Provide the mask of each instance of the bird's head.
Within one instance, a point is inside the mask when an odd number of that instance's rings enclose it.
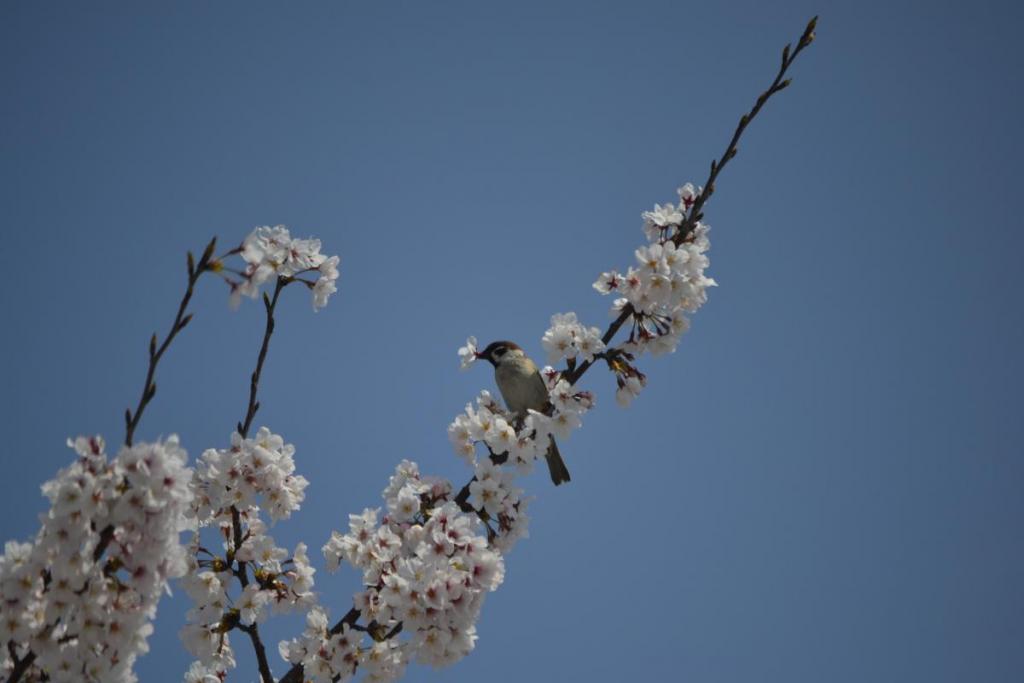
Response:
[[[488,361],[492,366],[496,367],[506,358],[519,356],[520,357],[524,355],[522,349],[515,342],[507,341],[496,341],[491,343],[481,351],[476,353],[476,358]]]

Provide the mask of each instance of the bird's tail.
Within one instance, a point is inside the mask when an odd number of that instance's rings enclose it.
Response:
[[[552,482],[557,486],[565,482],[569,482],[571,478],[568,470],[561,456],[554,438],[550,436],[550,445],[546,454],[546,458]]]

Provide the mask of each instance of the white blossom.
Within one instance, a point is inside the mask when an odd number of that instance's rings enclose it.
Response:
[[[296,278],[307,284],[312,292],[312,303],[315,312],[326,305],[331,294],[337,291],[336,282],[339,275],[338,267],[340,260],[338,256],[326,256],[321,253],[321,242],[317,239],[294,239],[285,225],[256,227],[245,239],[239,252],[246,265],[240,282],[228,278],[232,291],[232,305],[236,306],[241,296],[256,297],[261,285],[276,277]],[[316,280],[306,279],[315,274]]]
[[[187,456],[174,435],[162,441],[122,447],[117,456],[108,461],[102,437],[80,437],[68,443],[79,454],[76,460],[41,487],[52,507],[42,517],[42,527],[32,543],[7,542],[0,560],[0,637],[23,658],[30,650],[36,657],[28,676],[37,678],[44,673],[53,681],[135,681],[132,669],[136,657],[146,652],[158,601],[171,579],[182,576],[187,569],[186,550],[178,539],[191,498],[188,482],[192,474],[186,466]],[[14,662],[5,658],[5,677]]]
[[[601,339],[601,331],[595,327],[585,328],[577,319],[575,313],[557,314],[551,317],[551,325],[542,338],[542,344],[548,354],[548,362],[555,363],[564,358],[574,358],[581,354],[586,361],[593,360],[594,356],[604,350],[605,346]]]
[[[697,221],[686,235],[680,234],[686,216],[702,190],[688,183],[677,189],[681,204],[656,205],[653,211],[644,212],[644,227],[649,243],[638,247],[634,253],[636,264],[622,276],[616,271],[603,272],[592,286],[603,295],[614,292],[619,296],[612,305],[611,315],[618,318],[628,305],[632,310],[629,338],[618,349],[635,356],[647,352],[656,355],[673,352],[689,324],[683,313],[693,313],[707,301],[707,289],[718,284],[704,273],[709,263],[706,253],[710,247],[707,226]],[[635,377],[627,382],[620,377],[617,399],[621,404],[628,404],[644,385]],[[620,358],[616,372],[633,366]]]
[[[458,349],[458,353],[460,360],[460,369],[464,370],[469,368],[477,359],[477,339],[473,336],[467,337],[466,345]]]

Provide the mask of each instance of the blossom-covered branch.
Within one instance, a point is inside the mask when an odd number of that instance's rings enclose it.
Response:
[[[635,251],[636,265],[623,274],[613,271],[603,273],[593,287],[602,294],[617,293],[623,295],[612,305],[614,319],[600,337],[596,328],[585,328],[573,317],[556,316],[542,340],[551,361],[566,360],[565,370],[544,369],[547,378],[559,377],[570,387],[574,386],[597,360],[604,360],[615,374],[618,386],[617,400],[626,406],[643,389],[648,378],[632,364],[638,354],[648,349],[655,355],[674,351],[680,336],[690,325],[683,313],[694,311],[706,301],[705,288],[715,282],[702,276],[708,262],[704,254],[710,245],[707,239],[708,227],[701,223],[703,208],[723,167],[737,154],[738,142],[749,124],[771,97],[789,85],[790,79],[783,79],[797,57],[814,40],[817,16],[808,22],[794,50],[788,43],[783,51],[780,67],[771,85],[757,99],[751,110],[742,117],[722,157],[712,162],[709,176],[702,189],[687,183],[678,189],[679,203],[656,204],[652,210],[643,212],[644,231],[651,243]],[[610,348],[610,344],[622,327],[632,321],[628,342],[617,348]],[[459,352],[465,366],[475,358],[475,338]],[[461,490],[456,500],[464,506],[470,494],[473,478]]]
[[[790,85],[791,80],[784,77],[801,52],[813,42],[818,17],[813,17],[806,26],[794,49],[788,43],[783,50],[779,69],[769,88],[759,95],[751,110],[741,117],[725,151],[719,159],[712,161],[709,175],[701,190],[688,185],[680,189],[680,205],[655,205],[654,210],[644,213],[645,231],[650,238],[657,234],[670,239],[677,248],[691,239],[691,235],[698,227],[703,216],[704,205],[716,189],[715,183],[724,166],[737,155],[739,141],[746,129],[771,97]],[[636,312],[632,302],[627,302],[602,336],[601,341],[607,346],[621,328]],[[577,367],[570,363],[566,369],[566,379],[574,385],[593,364],[593,360],[585,360]],[[613,277],[616,273],[603,274],[597,289],[603,293],[619,288],[619,281]]]
[[[714,162],[704,189],[687,184],[678,189],[679,203],[660,205],[642,215],[648,243],[635,251],[636,264],[624,274],[605,272],[593,285],[601,294],[619,293],[611,309],[614,319],[605,332],[581,324],[573,313],[556,315],[542,341],[552,363],[565,359],[565,370],[543,369],[549,400],[546,411],[530,411],[524,416],[511,413],[485,391],[449,426],[449,435],[456,453],[474,469],[472,479],[454,496],[450,482],[421,475],[415,463],[400,463],[383,494],[387,513],[372,509],[350,516],[348,533],[335,532],[322,550],[332,570],[343,560],[362,570],[364,590],[355,596],[355,606],[330,628],[323,608],[310,610],[302,637],[281,644],[281,654],[294,665],[280,683],[346,681],[362,666],[369,681],[391,681],[400,676],[407,662],[415,659],[434,666],[450,665],[471,651],[476,639],[475,623],[486,592],[497,588],[504,576],[503,556],[527,531],[526,501],[514,483],[516,476],[530,472],[536,459],[546,452],[551,435],[566,439],[593,405],[592,394],[576,389],[576,383],[597,360],[604,360],[616,376],[618,403],[628,406],[647,382],[634,363],[642,352],[658,355],[674,351],[689,322],[687,316],[706,302],[706,289],[716,283],[703,274],[708,265],[708,227],[701,222],[702,209],[723,166],[734,157],[742,133],[770,97],[790,84],[782,79],[798,54],[814,39],[815,20],[810,21],[794,51],[787,45],[775,80],[741,121],[721,160]],[[473,337],[458,351],[465,367],[480,357]],[[632,322],[627,340],[613,348],[610,343],[627,322]],[[373,638],[371,647],[363,647],[364,633]],[[477,458],[479,445],[487,456]]]

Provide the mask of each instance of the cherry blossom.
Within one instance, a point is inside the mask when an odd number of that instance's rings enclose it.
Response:
[[[190,501],[188,458],[175,435],[161,441],[122,447],[116,457],[108,460],[103,439],[97,436],[68,440],[78,458],[41,487],[51,506],[42,517],[42,527],[31,543],[8,542],[0,559],[0,639],[9,644],[2,667],[6,678],[19,663],[55,681],[135,681],[132,667],[136,658],[146,652],[158,601],[172,579],[182,576],[187,568],[187,552],[178,539]]]

